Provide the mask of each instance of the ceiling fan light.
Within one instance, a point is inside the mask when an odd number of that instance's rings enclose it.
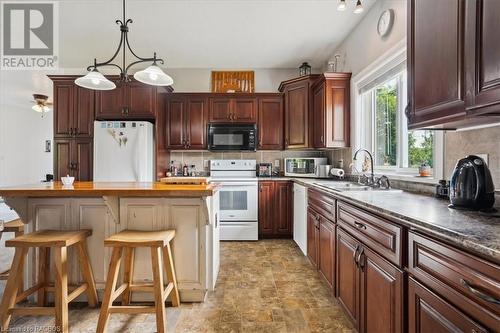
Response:
[[[169,86],[173,84],[173,80],[168,74],[164,73],[160,67],[154,64],[145,69],[137,72],[134,74],[134,78],[138,81],[149,85],[160,86]]]
[[[338,11],[345,11],[347,7],[346,0],[339,0],[339,2],[337,8]]]
[[[52,110],[51,109],[51,108],[45,105],[36,104],[32,106],[32,110],[33,110],[39,113],[46,113]]]
[[[363,6],[361,2],[361,0],[358,0],[356,4],[356,6],[354,10],[355,15],[356,14],[359,14],[363,12],[364,10]]]
[[[75,84],[81,87],[94,90],[111,90],[116,88],[116,85],[105,77],[98,70],[94,69],[82,77],[80,77],[75,80]]]

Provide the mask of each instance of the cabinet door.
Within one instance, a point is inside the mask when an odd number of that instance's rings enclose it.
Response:
[[[72,171],[72,175],[74,176],[76,181],[91,181],[93,178],[93,139],[77,139],[71,141],[71,156],[74,167]]]
[[[408,333],[447,332],[488,332],[486,329],[458,310],[412,278],[410,276],[408,284]]]
[[[126,90],[125,85],[119,82],[114,82],[117,86],[115,89],[106,91],[100,91],[96,93],[96,118],[103,120],[111,119],[119,119],[123,118],[125,114]]]
[[[361,278],[361,323],[360,332],[380,332],[395,333],[404,331],[403,322],[403,272],[398,269],[387,261],[364,246],[363,247],[359,258],[359,265],[362,271]]]
[[[307,215],[307,255],[312,264],[317,267],[319,258],[319,215],[314,211],[308,208]]]
[[[467,107],[470,113],[474,114],[489,113],[499,114],[500,94],[500,46],[498,42],[498,37],[500,34],[500,25],[498,17],[500,10],[500,2],[496,0],[467,1],[466,20],[466,45],[465,45],[467,64]]]
[[[274,206],[275,218],[273,219],[274,223],[274,233],[279,236],[292,237],[292,218],[293,210],[292,212],[293,198],[292,187],[293,183],[286,181],[287,182],[277,181],[275,184],[275,202]]]
[[[309,126],[309,83],[305,83],[297,86],[289,87],[285,94],[285,125],[286,129],[285,136],[285,148],[308,148],[309,144],[309,134],[308,130]]]
[[[59,181],[61,177],[72,174],[72,167],[71,162],[72,164],[71,147],[71,140],[65,139],[55,139],[54,142],[54,177],[56,181]]]
[[[67,137],[71,135],[73,126],[74,104],[74,84],[66,82],[62,83],[58,82],[54,82],[54,137]]]
[[[326,109],[324,123],[325,121],[325,136],[324,140],[327,148],[349,147],[350,143],[350,73],[348,74],[343,74],[345,78],[330,80],[326,81]]]
[[[126,116],[133,118],[154,118],[156,114],[156,87],[138,82],[133,81],[126,84],[126,100],[125,107],[127,107]]]
[[[320,217],[319,232],[319,268],[320,272],[327,282],[329,287],[333,289],[334,285],[334,280],[335,276],[334,272],[335,268],[335,225],[330,221],[323,217]]]
[[[187,149],[206,149],[207,107],[207,101],[205,98],[195,97],[188,97],[186,103],[186,131]]]
[[[184,149],[186,145],[185,144],[185,122],[186,124],[184,108],[185,110],[185,102],[184,98],[180,97],[173,96],[168,98],[166,109],[167,118],[166,123],[167,129],[166,133],[167,139],[167,149]]]
[[[231,118],[232,104],[230,98],[225,98],[213,97],[215,98],[210,98],[209,119],[210,122],[231,122]]]
[[[73,117],[74,134],[78,137],[92,137],[93,133],[94,122],[95,100],[95,92],[92,90],[79,87],[75,85],[74,89],[75,99],[75,103]]]
[[[338,227],[336,235],[337,258],[336,263],[336,291],[338,300],[354,324],[357,329],[359,326],[359,281],[360,277],[359,270],[355,261],[360,245],[357,240]]]
[[[282,101],[281,95],[275,98],[263,98],[259,99],[258,114],[259,149],[264,150],[279,150],[283,149],[283,129],[284,123]]]
[[[256,123],[257,119],[257,102],[255,98],[235,98],[231,101],[233,102],[232,110],[232,114],[231,118],[233,122],[244,123]]]
[[[274,232],[274,226],[275,210],[274,206],[275,198],[275,182],[271,181],[264,181],[259,183],[259,199],[258,197],[259,205],[258,215],[259,227],[259,235],[266,236],[271,236]]]
[[[446,0],[442,1],[428,0],[409,0],[408,5],[408,71],[409,107],[407,111],[409,116],[409,128],[416,128],[445,123],[457,119],[462,118],[465,114],[465,87],[464,44],[465,0]]]
[[[325,138],[326,134],[325,119],[326,110],[325,109],[325,83],[319,85],[314,89],[313,94],[313,142],[314,148],[322,148],[326,147]]]

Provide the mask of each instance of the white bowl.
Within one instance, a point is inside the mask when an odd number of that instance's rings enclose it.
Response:
[[[64,186],[69,186],[73,185],[75,178],[76,177],[65,176],[67,177],[61,177],[61,180]]]

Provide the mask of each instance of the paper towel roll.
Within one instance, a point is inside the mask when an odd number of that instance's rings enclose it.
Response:
[[[330,174],[333,176],[339,177],[343,177],[345,174],[345,173],[343,169],[336,168],[332,168],[331,170],[330,168]]]

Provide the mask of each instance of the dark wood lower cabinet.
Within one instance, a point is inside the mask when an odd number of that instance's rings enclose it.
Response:
[[[319,215],[312,209],[308,208],[307,215],[307,255],[312,264],[316,267],[318,266],[319,254],[318,243],[319,245]]]
[[[54,172],[55,180],[60,180],[60,178],[69,175],[75,177],[75,181],[91,181],[93,178],[93,140],[91,139],[56,139],[54,142]]]
[[[450,304],[419,283],[410,276],[408,284],[408,333],[420,333],[471,332],[486,332],[489,331],[455,308]]]
[[[359,319],[360,321],[359,309],[360,273],[356,263],[356,258],[360,245],[358,241],[341,229],[338,228],[336,236],[337,257],[336,276],[336,294],[340,303],[356,328],[359,328]]]
[[[334,285],[335,273],[334,275],[335,267],[335,225],[331,222],[323,217],[320,217],[319,230],[319,269],[320,273],[327,282],[330,288],[333,289]]]
[[[292,221],[293,209],[293,183],[288,181],[259,181],[259,210],[258,214],[259,218],[259,237],[264,238],[291,238],[293,231]]]
[[[358,266],[361,272],[360,303],[361,308],[360,315],[360,332],[374,332],[395,333],[404,331],[403,311],[404,290],[403,286],[404,276],[403,272],[374,252],[363,246],[359,254]]]

